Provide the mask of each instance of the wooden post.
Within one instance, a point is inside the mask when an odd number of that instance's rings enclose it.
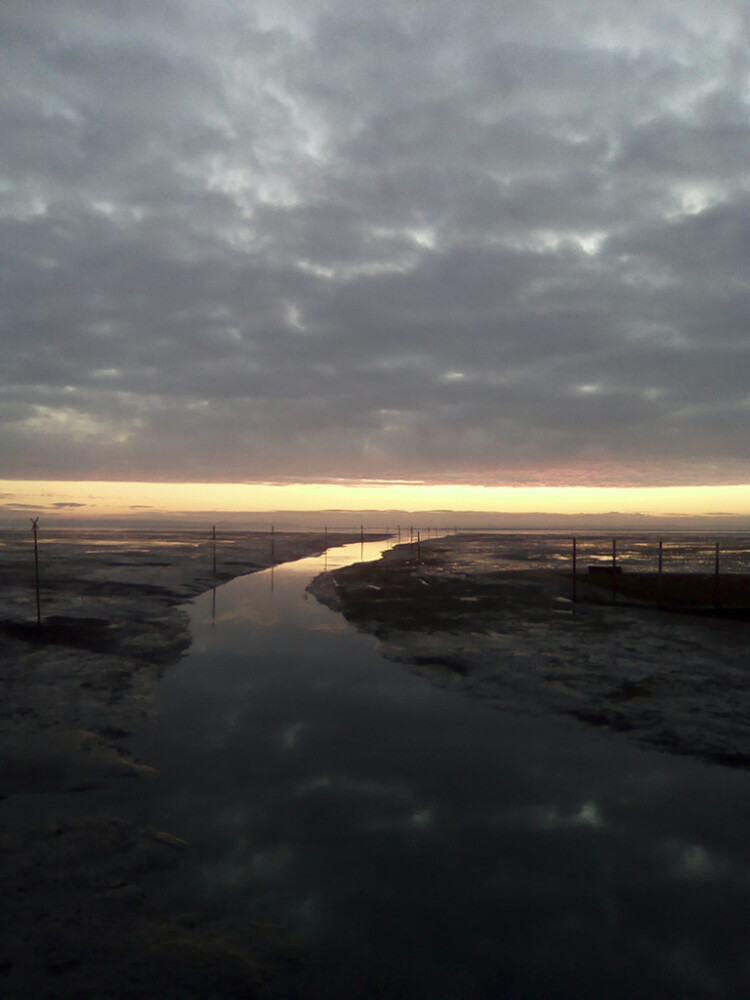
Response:
[[[719,592],[720,576],[720,544],[718,539],[715,546],[715,557],[714,604],[717,609],[720,604]]]
[[[662,595],[663,573],[663,540],[659,540],[658,559],[658,571],[657,594],[657,608],[662,609]]]
[[[34,542],[35,585],[36,595],[37,626],[41,626],[40,593],[39,571],[38,558],[38,523],[39,517],[31,519]]]
[[[270,534],[270,559],[272,568],[275,563],[275,530],[274,525],[271,525]]]
[[[617,561],[616,539],[613,537],[612,544],[612,604],[616,604],[616,583]]]
[[[577,602],[577,540],[574,536],[573,541],[572,555],[573,571],[573,579],[572,598],[573,602]]]
[[[417,532],[417,558],[418,564],[421,560],[421,534],[419,530]]]
[[[213,564],[213,576],[216,577],[217,573],[216,546],[216,527],[217,526],[213,525],[212,532],[212,542]]]

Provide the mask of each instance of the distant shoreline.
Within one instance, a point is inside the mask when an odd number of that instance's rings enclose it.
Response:
[[[70,514],[61,509],[42,505],[17,508],[0,503],[0,530],[28,530],[30,518],[39,516],[42,527],[56,530],[115,531],[119,530],[148,531],[178,530],[211,532],[212,525],[223,531],[269,531],[272,526],[281,530],[305,532],[324,530],[354,532],[363,527],[369,531],[425,529],[442,531],[558,532],[571,534],[611,532],[622,533],[750,533],[750,515],[711,514],[695,515],[655,515],[618,513],[584,514],[524,513],[440,510],[366,509],[345,509],[241,511],[146,511],[120,515]]]

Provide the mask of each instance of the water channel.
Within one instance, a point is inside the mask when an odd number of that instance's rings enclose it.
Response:
[[[160,771],[153,783],[119,783],[118,808],[130,818],[160,826],[188,840],[191,846],[177,874],[168,876],[163,889],[182,902],[217,905],[225,912],[283,925],[312,958],[305,995],[315,1000],[393,998],[571,998],[737,998],[748,995],[750,963],[750,781],[746,773],[637,749],[566,719],[501,713],[472,698],[441,690],[380,657],[375,639],[356,630],[304,591],[320,570],[378,556],[385,543],[350,546],[235,580],[191,604],[193,643],[190,653],[160,685],[158,721],[138,734],[135,751]]]

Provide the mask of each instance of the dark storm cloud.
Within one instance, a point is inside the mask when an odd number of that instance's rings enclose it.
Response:
[[[502,482],[682,483],[748,481],[750,249],[750,87],[746,6],[739,1],[615,2],[309,2],[52,2],[11,0],[0,13],[0,247],[1,261],[0,469],[5,477],[244,479],[367,476]]]

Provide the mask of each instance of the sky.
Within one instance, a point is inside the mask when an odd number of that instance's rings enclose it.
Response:
[[[750,2],[732,0],[383,0],[5,0],[0,11],[0,478],[6,481],[322,484],[411,481],[427,488],[715,488],[709,511],[750,481]]]

